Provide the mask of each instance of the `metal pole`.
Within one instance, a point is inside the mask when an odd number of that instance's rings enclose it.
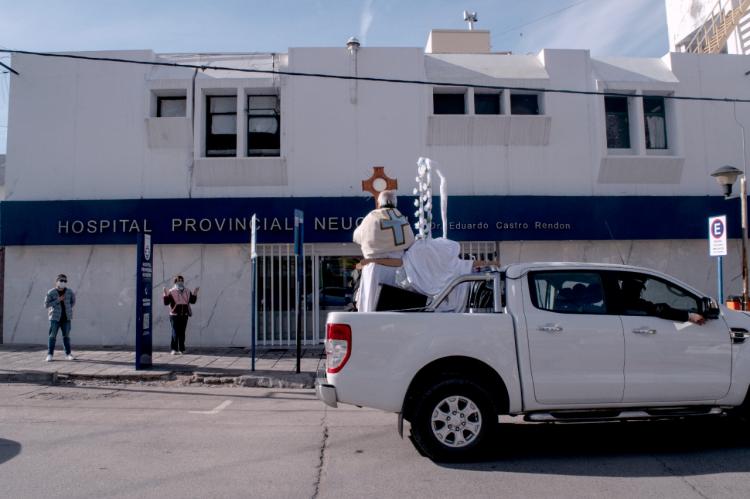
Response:
[[[748,310],[748,274],[747,251],[748,230],[747,225],[747,191],[746,180],[747,166],[746,149],[745,126],[737,119],[736,106],[734,102],[733,107],[734,118],[741,130],[741,140],[743,159],[743,173],[740,178],[740,185],[741,191],[740,195],[741,209],[742,241],[742,273],[743,283],[742,310]]]
[[[749,293],[748,286],[748,268],[747,253],[748,231],[747,206],[747,188],[746,177],[743,173],[740,180],[741,196],[741,213],[742,235],[742,269],[743,291],[743,310],[748,310],[748,297]]]
[[[718,255],[717,260],[718,267],[717,268],[717,274],[718,278],[717,287],[718,292],[717,293],[718,301],[720,304],[724,304],[723,285],[723,257]]]
[[[257,221],[256,216],[254,213],[251,219],[251,267],[252,271],[251,280],[251,359],[251,371],[255,371],[256,355],[257,317],[257,300],[256,296],[257,282],[257,262],[256,237]]]
[[[294,210],[295,228],[295,246],[297,293],[296,299],[298,306],[296,344],[296,372],[301,373],[301,342],[302,334],[304,334],[302,317],[306,312],[306,307],[304,289],[304,274],[303,272],[305,264],[304,251],[304,213],[300,210]]]

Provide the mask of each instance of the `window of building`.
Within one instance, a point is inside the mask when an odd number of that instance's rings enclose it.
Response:
[[[646,144],[646,149],[668,149],[665,110],[665,101],[664,97],[654,96],[643,97],[644,124]]]
[[[510,100],[511,114],[520,115],[540,115],[539,96],[536,94],[525,94],[511,93]]]
[[[248,96],[248,107],[247,156],[280,156],[280,118],[279,97],[274,95],[261,95],[259,96]]]
[[[434,114],[466,114],[465,97],[464,93],[436,93],[433,94],[433,110]]]
[[[236,96],[209,96],[207,97],[206,130],[206,156],[235,156],[237,147],[237,135]]]
[[[156,117],[186,117],[186,108],[187,100],[185,96],[157,96],[157,108]]]
[[[501,93],[475,93],[474,98],[475,114],[479,115],[482,114],[501,114]]]
[[[628,98],[616,96],[605,96],[605,108],[606,124],[607,146],[610,149],[627,149],[631,147],[628,105]]]

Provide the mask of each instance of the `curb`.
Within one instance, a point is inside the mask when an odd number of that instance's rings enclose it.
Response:
[[[315,377],[312,373],[305,372],[301,373],[279,373],[259,372],[254,374],[242,375],[234,377],[228,376],[221,376],[209,373],[195,372],[191,379],[191,383],[215,384],[233,384],[237,386],[248,387],[276,388],[297,389],[314,389]]]
[[[22,383],[55,384],[56,373],[48,372],[22,372],[18,373],[16,372],[10,373],[6,372],[4,373],[0,373],[0,382],[5,383],[14,383],[12,382]]]
[[[44,372],[26,371],[28,372],[0,372],[0,383],[29,383],[54,385],[60,382],[79,380],[119,382],[133,382],[142,381],[149,382],[174,380],[177,375],[190,375],[190,373],[167,371],[112,374],[87,374]],[[251,374],[235,376],[218,375],[214,373],[207,373],[198,371],[193,373],[189,380],[190,383],[213,385],[229,384],[244,387],[278,388],[293,389],[314,389],[315,378],[314,374],[309,372],[295,373],[277,373],[266,371],[261,371]]]

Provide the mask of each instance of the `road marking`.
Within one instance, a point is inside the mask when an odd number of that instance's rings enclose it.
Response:
[[[213,409],[209,411],[189,411],[189,413],[198,414],[217,414],[220,412],[232,403],[232,401],[230,400],[226,400]]]

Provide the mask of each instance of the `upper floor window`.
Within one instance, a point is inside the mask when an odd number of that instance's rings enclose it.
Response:
[[[275,95],[257,95],[248,97],[247,156],[280,156],[280,118],[279,97]]]
[[[185,96],[157,96],[157,102],[156,117],[186,117],[187,100]]]
[[[492,115],[501,114],[501,101],[502,93],[480,93],[474,92],[474,102],[475,114],[494,114]]]
[[[629,118],[628,107],[628,97],[612,96],[604,96],[605,106],[607,146],[610,149],[627,149],[631,147]]]
[[[206,131],[206,156],[235,156],[237,151],[237,98],[234,96],[207,96]]]
[[[511,93],[510,98],[510,107],[511,114],[522,115],[540,115],[539,96],[535,94]]]
[[[667,149],[668,145],[667,140],[667,136],[665,112],[665,101],[664,97],[656,96],[643,96],[644,125],[646,144],[646,149]]]
[[[439,93],[435,92],[433,95],[433,114],[466,114],[465,95],[464,93]]]

